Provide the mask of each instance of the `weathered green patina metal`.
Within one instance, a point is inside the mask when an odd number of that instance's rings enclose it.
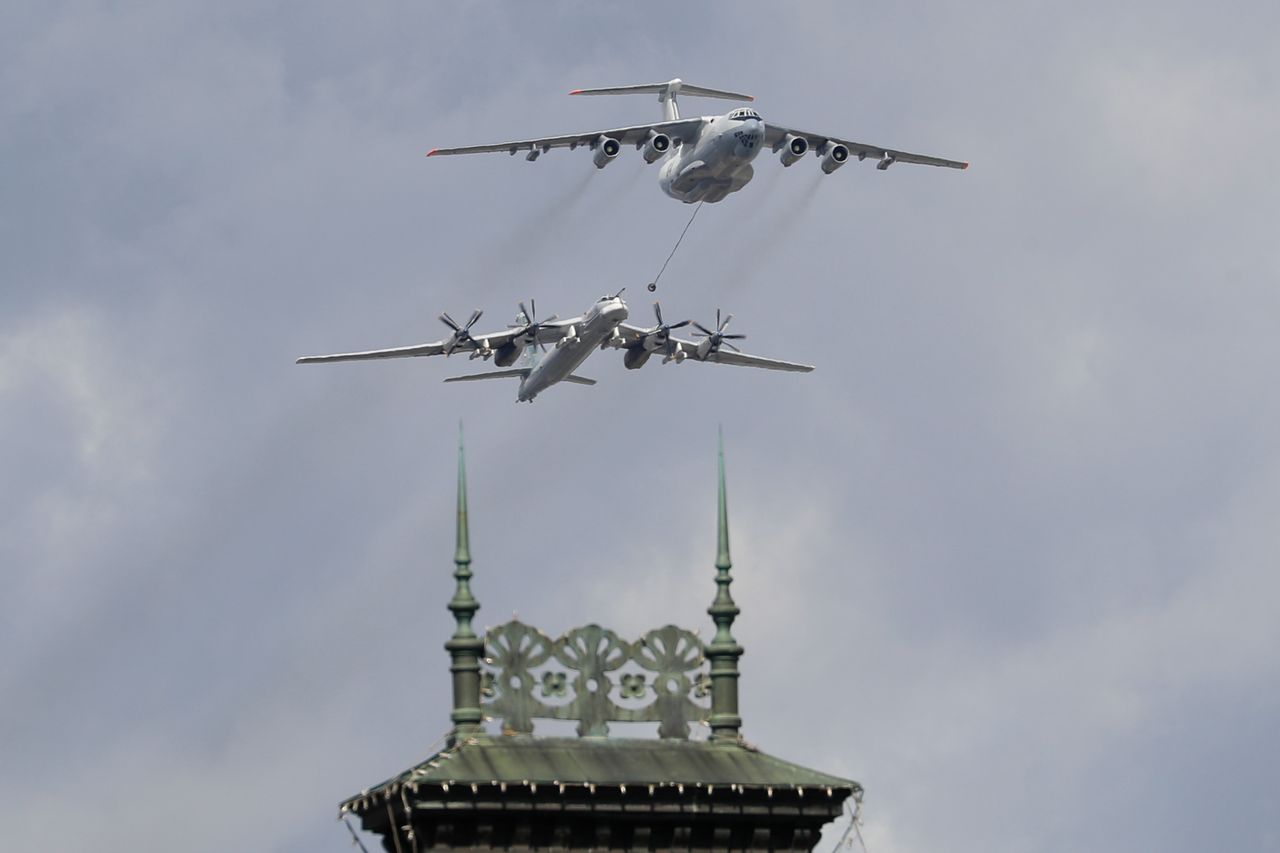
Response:
[[[623,639],[614,632],[593,624],[572,630],[554,640],[531,626],[514,620],[486,631],[482,695],[487,698],[485,709],[500,719],[504,734],[532,734],[534,718],[577,721],[580,737],[606,737],[609,722],[659,722],[659,738],[688,739],[692,722],[706,722],[710,708],[696,701],[709,694],[703,645],[695,634],[672,625],[650,631],[633,643]]]
[[[716,625],[716,632],[711,644],[707,647],[706,654],[711,663],[710,672],[712,699],[712,712],[709,720],[713,740],[735,740],[739,738],[742,721],[739,713],[738,692],[738,661],[744,650],[732,636],[731,628],[740,611],[730,593],[732,563],[730,553],[723,441],[722,430],[718,436],[718,505],[716,577],[717,591],[714,601],[707,611]]]
[[[342,803],[341,811],[359,816],[365,829],[383,835],[385,850],[524,850],[743,851],[755,853],[810,850],[819,839],[822,826],[838,816],[850,795],[860,800],[863,788],[854,781],[814,771],[756,751],[740,742],[599,738],[494,737],[481,735],[436,754],[411,769]]]
[[[789,789],[836,790],[862,790],[857,782],[806,768],[737,743],[630,738],[518,737],[485,735],[436,753],[412,768],[345,802],[344,806],[353,808],[380,792],[394,790],[406,784],[444,783],[454,786],[516,780],[526,784],[673,785],[734,785],[778,791]]]
[[[454,633],[445,646],[451,657],[451,670],[453,685],[453,708],[451,716],[453,724],[450,741],[483,731],[483,715],[480,696],[480,659],[483,654],[484,643],[474,632],[472,621],[480,606],[470,590],[471,577],[465,464],[462,428],[460,423],[459,429],[456,540],[454,563],[455,592],[448,605],[456,624]]]

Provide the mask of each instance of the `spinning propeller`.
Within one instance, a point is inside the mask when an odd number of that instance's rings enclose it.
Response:
[[[443,343],[443,353],[447,356],[461,346],[475,343],[469,331],[483,313],[480,309],[476,309],[464,326],[460,326],[447,312],[440,315],[439,319],[446,325],[452,329],[454,333]]]
[[[724,330],[733,318],[732,314],[727,315],[721,322],[721,311],[717,308],[717,326],[714,332],[699,323],[695,322],[693,324],[699,331],[696,336],[705,338],[708,345],[708,353],[718,350],[722,343],[736,352],[740,352],[739,348],[727,341],[746,338],[745,334],[726,334]]]
[[[646,331],[646,337],[652,336],[659,342],[666,344],[668,351],[670,348],[670,336],[671,330],[681,328],[690,325],[693,321],[687,319],[673,324],[665,324],[659,302],[654,301],[653,306],[658,325]]]
[[[541,321],[535,321],[536,303],[532,298],[530,304],[531,308],[527,310],[523,301],[517,304],[526,321],[523,325],[519,324],[509,324],[509,328],[518,330],[515,337],[524,337],[528,345],[536,342],[543,352],[547,352],[545,344],[538,339],[538,334],[543,326],[556,326],[557,315],[553,315]]]

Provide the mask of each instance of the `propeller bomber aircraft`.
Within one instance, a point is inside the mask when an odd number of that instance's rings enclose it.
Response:
[[[489,152],[525,153],[529,162],[553,148],[588,147],[596,167],[602,169],[619,156],[622,144],[634,144],[647,164],[666,158],[659,171],[660,188],[668,195],[686,203],[717,202],[746,185],[754,175],[752,162],[765,147],[777,154],[783,166],[791,166],[812,150],[825,174],[830,174],[854,156],[860,161],[873,157],[881,171],[898,162],[966,169],[969,163],[910,153],[765,123],[757,112],[748,108],[735,109],[724,115],[681,118],[677,103],[677,94],[753,102],[750,95],[686,84],[678,78],[664,83],[574,90],[570,95],[657,94],[665,112],[662,122],[588,132],[483,145],[432,149],[426,156]]]
[[[535,320],[536,304],[531,301],[529,310],[521,302],[518,322],[499,332],[473,335],[471,329],[483,313],[476,310],[462,326],[445,312],[439,319],[453,331],[444,341],[396,348],[298,358],[297,364],[469,353],[469,358],[492,359],[499,370],[447,378],[445,382],[506,378],[520,378],[518,401],[531,401],[540,393],[560,381],[592,386],[596,382],[573,373],[594,350],[609,348],[624,350],[624,365],[629,369],[640,369],[654,354],[660,354],[664,363],[681,363],[687,360],[797,372],[812,372],[813,366],[763,358],[743,353],[730,341],[743,339],[745,335],[725,333],[733,315],[721,319],[719,310],[715,330],[689,320],[665,324],[659,304],[653,303],[657,325],[645,329],[627,324],[628,310],[620,292],[602,297],[583,315],[561,321],[554,315],[540,321]],[[690,325],[697,329],[698,342],[672,337],[672,331]],[[523,353],[529,355],[523,366],[514,366]],[[546,356],[538,357],[538,349]]]

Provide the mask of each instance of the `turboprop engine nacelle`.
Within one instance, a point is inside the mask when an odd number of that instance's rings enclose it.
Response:
[[[652,354],[650,351],[640,346],[635,348],[628,348],[624,353],[624,366],[628,369],[637,369],[643,366],[648,360]]]
[[[806,138],[796,136],[788,133],[780,146],[780,159],[783,166],[789,166],[801,159],[807,152],[809,148]]]
[[[821,158],[821,170],[828,175],[848,161],[850,151],[846,146],[828,140],[821,148],[818,153]]]
[[[494,350],[493,354],[495,366],[502,367],[508,367],[515,363],[521,352],[521,347],[512,342],[503,345]]]
[[[620,150],[620,144],[617,139],[610,137],[600,137],[594,145],[593,162],[598,169],[602,169],[616,158]]]

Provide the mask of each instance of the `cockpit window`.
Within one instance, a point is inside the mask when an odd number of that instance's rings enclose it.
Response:
[[[744,108],[740,108],[729,113],[729,119],[734,120],[760,119],[760,115],[752,109]]]

